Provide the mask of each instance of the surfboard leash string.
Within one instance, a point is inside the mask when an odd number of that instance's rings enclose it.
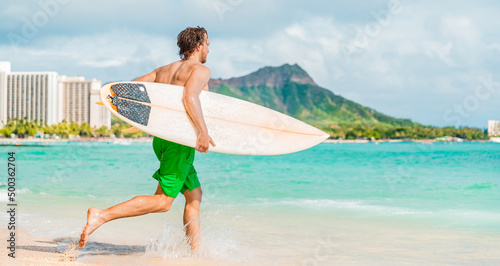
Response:
[[[112,95],[107,95],[107,99],[108,99],[112,101],[116,98],[114,97],[117,97],[116,93],[115,95],[114,93],[112,97]]]

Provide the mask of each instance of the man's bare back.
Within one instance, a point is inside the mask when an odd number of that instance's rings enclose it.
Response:
[[[155,82],[175,85],[184,86],[195,69],[203,68],[208,68],[204,66],[200,63],[186,60],[180,60],[164,66],[159,68],[155,70]],[[208,90],[208,84],[204,84],[203,90]]]
[[[184,86],[184,92],[183,101],[186,111],[192,120],[197,131],[197,143],[195,149],[200,152],[204,153],[208,151],[210,144],[215,146],[214,142],[208,134],[208,130],[204,120],[199,96],[202,90],[208,90],[208,83],[211,73],[208,67],[202,65],[206,62],[210,43],[208,36],[205,34],[202,43],[198,43],[191,54],[183,59],[161,67],[156,69],[150,73],[135,80],[137,81],[156,82],[161,83]]]

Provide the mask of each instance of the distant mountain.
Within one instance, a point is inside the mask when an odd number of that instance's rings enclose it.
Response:
[[[209,90],[215,92],[249,101],[278,111],[319,127],[328,127],[334,125],[343,125],[357,123],[373,125],[379,123],[392,126],[411,126],[415,124],[409,119],[396,119],[378,112],[337,95],[329,90],[319,87],[306,72],[299,66],[286,64],[278,67],[264,67],[246,76],[227,79],[212,79],[209,83]]]

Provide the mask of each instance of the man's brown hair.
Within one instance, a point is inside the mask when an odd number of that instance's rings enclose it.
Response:
[[[193,53],[195,49],[198,44],[203,44],[205,40],[205,35],[208,32],[202,27],[196,26],[198,27],[189,27],[179,33],[177,37],[177,44],[179,48],[179,55],[181,59],[186,59]]]

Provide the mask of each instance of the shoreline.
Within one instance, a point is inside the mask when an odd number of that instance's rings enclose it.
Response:
[[[376,144],[381,143],[421,143],[425,144],[440,143],[493,143],[496,141],[488,140],[473,140],[451,141],[447,141],[431,139],[394,139],[372,140],[358,140],[346,140],[332,139],[328,139],[322,142],[325,143],[334,143],[338,144],[347,143],[372,143]]]
[[[23,138],[18,138],[14,139],[8,138],[0,138],[0,146],[23,146],[27,143],[27,146],[42,146],[55,143],[86,142],[104,142],[118,144],[143,143],[151,143],[154,137],[130,138],[115,138],[109,137],[107,138],[90,138],[56,139]],[[493,143],[498,142],[493,140],[474,140],[452,141],[446,141],[431,139],[388,139],[378,140],[358,139],[354,140],[336,139],[327,139],[321,143],[347,144],[352,143],[358,144],[363,143],[372,143],[376,144],[383,143],[420,143],[424,144],[443,143]]]
[[[68,143],[73,142],[71,143],[82,142],[103,142],[121,144],[129,144],[133,142],[136,143],[151,143],[154,137],[144,137],[142,138],[91,138],[69,139],[50,139],[28,138],[20,138],[14,139],[0,138],[0,146],[22,146],[27,143],[30,146],[43,146],[56,143]]]

